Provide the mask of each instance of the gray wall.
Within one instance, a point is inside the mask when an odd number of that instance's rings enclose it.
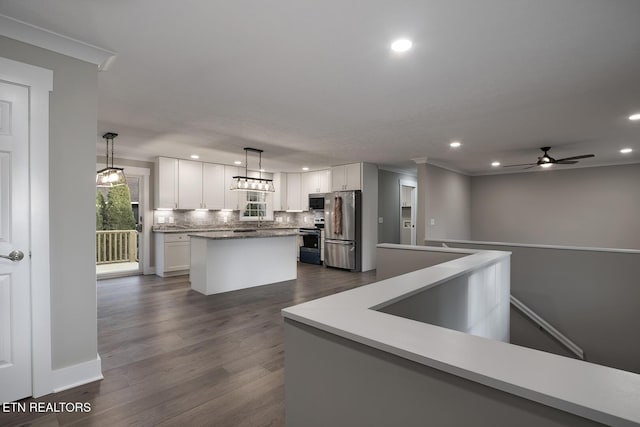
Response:
[[[446,262],[469,255],[465,253],[459,253],[428,251],[422,251],[384,248],[378,247],[377,250],[378,266],[376,272],[376,280],[379,281]]]
[[[50,207],[52,352],[52,367],[56,369],[95,359],[97,354],[97,321],[95,271],[95,170],[97,127],[97,69],[94,65],[0,36],[0,55],[10,59],[53,70],[53,91],[50,98]]]
[[[285,318],[285,402],[286,422],[288,427],[343,426],[357,427],[418,426],[536,426],[594,426],[598,423],[455,376],[327,333]]]
[[[533,173],[520,173],[505,175],[479,176],[471,178],[471,239],[481,241],[509,242],[640,249],[640,164],[560,170],[549,170]]]
[[[379,193],[378,202],[378,216],[383,218],[383,223],[378,225],[378,243],[400,243],[400,180],[406,180],[417,181],[417,177],[412,175],[398,173],[381,169],[378,170],[378,189]]]
[[[417,243],[422,245],[425,238],[432,239],[458,239],[465,240],[471,238],[471,181],[470,177],[429,164],[418,164],[418,202],[417,235]],[[435,221],[431,226],[431,219]]]
[[[451,246],[460,248],[489,249],[512,252],[511,261],[511,293],[526,305],[583,349],[587,361],[640,374],[640,343],[636,326],[640,323],[640,311],[637,306],[640,299],[640,254],[634,253],[553,249],[502,245],[460,244],[447,243]],[[518,332],[528,333],[525,329],[512,330],[512,339],[517,343],[535,342],[538,338],[530,336],[519,337]],[[438,241],[428,241],[429,245],[440,246]]]

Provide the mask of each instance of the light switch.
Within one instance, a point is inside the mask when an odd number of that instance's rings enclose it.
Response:
[[[175,223],[174,222],[174,217],[170,216],[169,218],[168,216],[168,222],[171,224]]]
[[[432,218],[430,220],[430,225],[433,226],[435,225],[435,220],[436,219]]]
[[[165,217],[161,216],[160,215],[157,219],[159,224],[164,224],[165,222]]]
[[[383,223],[383,217],[379,217],[378,219],[378,223],[381,224]]]

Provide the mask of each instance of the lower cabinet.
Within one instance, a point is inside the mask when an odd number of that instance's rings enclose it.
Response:
[[[156,275],[163,277],[188,274],[190,267],[190,236],[186,233],[155,233],[156,261]]]

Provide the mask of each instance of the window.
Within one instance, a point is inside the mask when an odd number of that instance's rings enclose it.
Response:
[[[245,221],[266,220],[273,221],[273,211],[271,203],[271,194],[267,193],[249,191],[245,193],[246,197],[241,214],[240,219]]]

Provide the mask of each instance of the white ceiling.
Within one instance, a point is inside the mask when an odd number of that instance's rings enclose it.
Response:
[[[431,162],[472,174],[495,172],[489,162],[499,159],[503,164],[535,161],[543,144],[554,147],[550,154],[557,158],[592,153],[597,157],[581,161],[580,166],[640,162],[640,122],[631,122],[626,117],[640,110],[640,0],[417,0],[413,1],[351,0],[224,0],[148,0],[126,1],[82,0],[0,0],[0,13],[118,53],[108,71],[99,73],[99,132],[117,131],[116,157],[148,158],[163,155],[187,158],[191,154],[199,154],[202,160],[227,163],[244,157],[243,146],[265,149],[262,162],[268,170],[298,170],[302,165],[316,168],[360,160],[400,168],[412,166],[411,159],[425,157]],[[412,38],[415,47],[403,56],[390,52],[390,41],[401,36]],[[636,150],[625,157],[617,151],[626,146]],[[457,150],[447,144],[456,138],[464,144]],[[98,154],[102,153],[104,142],[97,136]]]

